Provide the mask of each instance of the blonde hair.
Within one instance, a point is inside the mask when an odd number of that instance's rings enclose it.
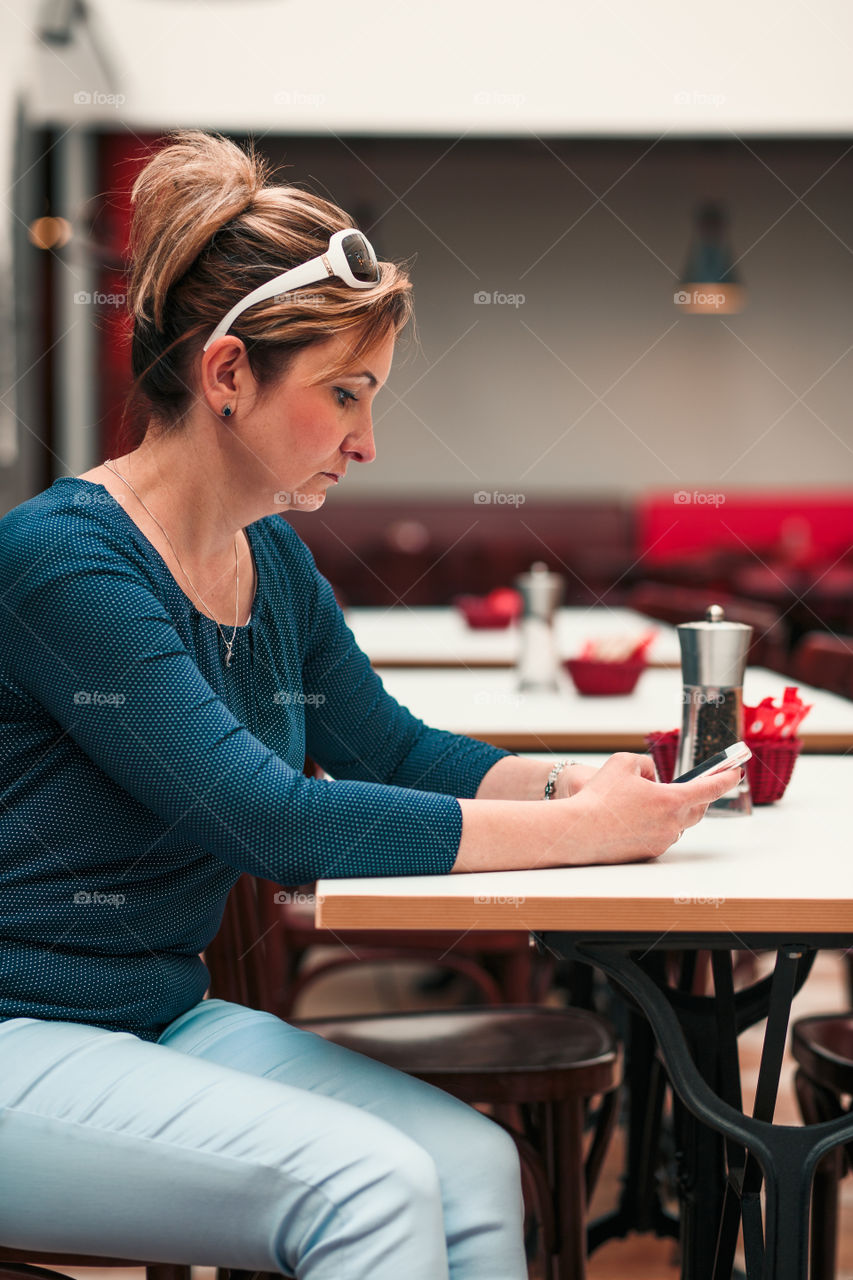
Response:
[[[133,324],[131,359],[134,381],[130,406],[153,417],[161,428],[178,426],[194,398],[192,366],[211,330],[239,299],[270,278],[325,251],[331,233],[354,224],[347,214],[331,202],[292,185],[271,185],[268,165],[251,147],[245,151],[224,137],[191,130],[175,131],[140,173],[132,189],[133,208],[128,299]],[[398,333],[412,315],[411,285],[405,267],[383,261],[380,280],[372,289],[354,290],[333,277],[278,301],[259,304],[242,313],[228,331],[244,341],[252,371],[262,389],[280,378],[296,351],[339,334],[351,334],[345,364],[356,359],[390,332]],[[325,378],[339,372],[342,365],[322,371]],[[137,424],[136,444],[145,433]]]

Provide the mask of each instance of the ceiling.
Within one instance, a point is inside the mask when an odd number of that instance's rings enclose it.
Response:
[[[33,123],[147,130],[183,126],[257,133],[611,136],[837,135],[853,132],[853,77],[849,72],[853,33],[853,6],[845,0],[720,0],[714,4],[666,0],[529,0],[521,5],[498,0],[436,0],[416,6],[388,0],[346,0],[115,0],[44,0],[32,4],[28,106]]]

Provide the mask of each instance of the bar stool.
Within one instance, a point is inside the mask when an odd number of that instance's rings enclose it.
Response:
[[[596,1014],[584,1010],[512,1005],[377,1015],[298,1020],[293,1024],[429,1082],[468,1103],[491,1105],[516,1142],[524,1172],[527,1205],[536,1207],[545,1262],[544,1280],[583,1280],[587,1249],[586,1208],[600,1170],[616,1118],[622,1058],[610,1026]],[[263,884],[244,874],[231,891],[219,934],[204,955],[212,977],[210,994],[275,1014],[275,948],[268,955],[258,900]],[[584,1131],[590,1099],[601,1096],[588,1154],[584,1156]]]
[[[793,1024],[791,1048],[798,1067],[795,1077],[795,1087],[804,1121],[809,1125],[838,1118],[851,1112],[851,1104],[843,1105],[843,1097],[853,1095],[853,1015],[831,1014],[801,1018]],[[838,1222],[838,1185],[841,1178],[853,1168],[853,1141],[828,1153],[815,1169],[812,1194],[811,1259],[810,1280],[834,1280],[836,1269]]]

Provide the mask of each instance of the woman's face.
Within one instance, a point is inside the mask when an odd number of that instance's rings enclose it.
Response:
[[[259,398],[237,396],[235,436],[249,451],[259,484],[271,491],[271,512],[290,508],[309,511],[321,507],[328,489],[342,481],[351,463],[373,461],[376,452],[373,435],[372,406],[376,393],[389,377],[395,339],[391,332],[338,376],[315,381],[324,367],[338,361],[350,344],[338,337],[309,346],[296,355],[280,381]]]

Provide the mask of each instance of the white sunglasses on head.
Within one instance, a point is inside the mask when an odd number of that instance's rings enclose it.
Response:
[[[332,234],[325,253],[286,271],[255,289],[238,302],[222,319],[205,342],[203,350],[207,350],[214,340],[224,335],[242,312],[260,302],[270,300],[279,301],[285,294],[301,287],[316,283],[329,277],[337,277],[349,286],[358,289],[369,288],[379,282],[381,274],[375,251],[363,233],[354,228],[347,228]]]

